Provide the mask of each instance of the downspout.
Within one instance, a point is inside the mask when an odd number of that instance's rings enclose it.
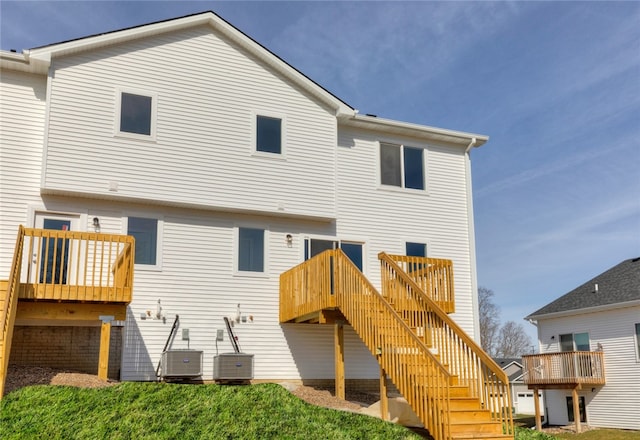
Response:
[[[477,145],[477,140],[474,136],[465,150],[465,175],[467,190],[467,195],[468,230],[470,265],[471,279],[473,319],[474,335],[474,339],[480,346],[480,332],[479,315],[478,292],[476,257],[475,233],[473,207],[471,171],[470,151]]]

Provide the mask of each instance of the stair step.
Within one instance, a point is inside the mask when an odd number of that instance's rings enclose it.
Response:
[[[476,409],[456,409],[450,411],[450,419],[452,423],[480,422],[491,422],[491,415],[489,410],[474,408]]]
[[[470,397],[457,397],[455,398],[451,398],[450,403],[450,407],[452,411],[461,410],[472,410],[481,408],[480,400],[478,398]]]
[[[451,435],[460,434],[486,434],[501,435],[503,434],[502,427],[502,423],[498,422],[451,422]],[[471,438],[477,438],[476,436]]]
[[[463,433],[461,434],[452,434],[452,438],[455,440],[504,440],[509,439],[513,440],[515,435],[503,434],[479,433]]]

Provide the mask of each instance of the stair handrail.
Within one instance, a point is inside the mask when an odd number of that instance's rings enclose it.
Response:
[[[451,439],[450,415],[450,387],[452,375],[407,324],[341,249],[329,250],[336,259],[334,266],[337,301],[338,307],[358,335],[378,361],[425,425],[435,439]],[[377,327],[361,323],[363,313],[372,311],[365,300],[350,302],[345,299],[350,286],[357,288],[357,283],[345,283],[347,269],[359,281],[359,285],[369,291],[371,299],[378,302],[378,306],[383,308],[402,334],[413,346],[396,347],[389,350],[384,349]],[[415,358],[416,353],[412,350],[417,348],[418,354],[429,360],[428,365],[438,370],[422,371],[422,375],[418,374],[414,379],[422,378],[424,387],[419,386],[408,377],[408,369],[417,365],[408,358]],[[368,331],[374,334],[371,338],[367,333]],[[429,390],[424,389],[429,386]]]
[[[412,277],[408,274],[385,252],[380,252],[378,256],[380,261],[387,264],[408,287],[407,291],[413,292],[444,324],[449,327],[452,331],[477,358],[480,363],[490,372],[493,377],[485,376],[482,380],[478,377],[478,388],[482,390],[488,386],[488,382],[493,380],[494,388],[496,383],[503,383],[503,389],[499,390],[500,394],[506,395],[507,405],[497,405],[502,408],[494,408],[490,406],[496,406],[494,401],[496,396],[490,397],[493,393],[487,391],[478,397],[482,397],[492,411],[492,417],[506,424],[508,433],[513,433],[512,404],[508,376],[497,364],[462,328],[441,309],[415,281]],[[459,362],[460,351],[455,359]],[[383,280],[383,294],[385,288]],[[443,363],[447,361],[442,358]]]
[[[9,330],[10,330],[17,310],[18,296],[18,286],[20,281],[24,238],[25,234],[25,228],[21,225],[19,225],[15,248],[7,286],[7,290],[0,318],[0,336],[4,338],[2,346],[3,353],[0,353],[2,361],[0,365],[0,399],[2,399],[8,366],[11,337]]]

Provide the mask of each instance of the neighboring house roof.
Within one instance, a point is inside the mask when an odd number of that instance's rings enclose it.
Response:
[[[479,147],[488,141],[488,136],[436,128],[358,114],[358,110],[353,108],[256,41],[211,11],[200,13],[75,39],[25,50],[22,54],[0,51],[0,67],[40,74],[46,74],[53,58],[96,49],[137,39],[150,37],[187,28],[206,25],[211,27],[219,35],[229,42],[236,45],[255,59],[263,63],[275,72],[288,80],[333,111],[340,123],[354,127],[378,131],[388,134],[396,134],[415,137],[420,139],[443,142],[462,147],[468,150],[474,147]],[[176,62],[185,54],[176,54]],[[193,57],[198,54],[188,54]]]
[[[523,366],[521,358],[494,358],[494,360],[501,368],[501,369],[505,370],[512,365],[516,365],[520,368],[509,376],[509,382],[514,382],[522,379],[523,373]]]
[[[640,257],[626,260],[599,275],[529,315],[525,319],[534,320],[544,317],[550,317],[587,311],[584,309],[607,309],[630,303],[640,303]]]

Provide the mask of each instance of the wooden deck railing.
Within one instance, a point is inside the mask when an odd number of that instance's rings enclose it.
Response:
[[[388,255],[402,270],[402,271],[410,276],[421,288],[445,313],[454,313],[455,311],[453,269],[452,260],[396,255]]]
[[[281,275],[281,321],[285,322],[314,311],[326,304],[339,308],[353,328],[418,415],[434,438],[447,439],[451,438],[449,418],[449,412],[451,376],[430,351],[423,341],[414,334],[404,321],[341,250],[326,251]]]
[[[22,254],[22,244],[24,240],[25,230],[21,225],[19,229],[14,250],[14,254],[10,271],[3,305],[0,311],[0,400],[4,393],[5,382],[13,332],[13,324],[15,320],[18,300],[18,292],[20,277]]]
[[[395,262],[398,257],[380,253],[379,258],[381,262],[383,295],[387,300],[393,304],[396,310],[400,310],[409,327],[414,328],[416,332],[438,357],[441,363],[447,366],[448,372],[457,377],[460,385],[468,386],[472,397],[478,397],[485,407],[491,410],[493,420],[502,422],[507,428],[507,433],[513,434],[513,420],[511,396],[508,378],[503,370],[483,351],[481,347],[462,330],[415,281],[411,276],[403,271]]]
[[[312,259],[306,261],[280,275],[280,322],[285,322],[327,309],[332,309],[336,307],[336,298],[334,290],[334,253],[324,252]]]
[[[523,356],[524,383],[528,385],[544,385],[553,386],[585,384],[594,385],[605,384],[604,357],[604,352],[574,351],[572,352],[564,352],[529,355]]]
[[[131,303],[132,293],[134,261],[134,238],[130,236],[72,231],[65,231],[25,228],[23,242],[20,249],[24,256],[19,260],[22,264],[19,295],[20,299],[70,301],[84,301],[122,303]]]

